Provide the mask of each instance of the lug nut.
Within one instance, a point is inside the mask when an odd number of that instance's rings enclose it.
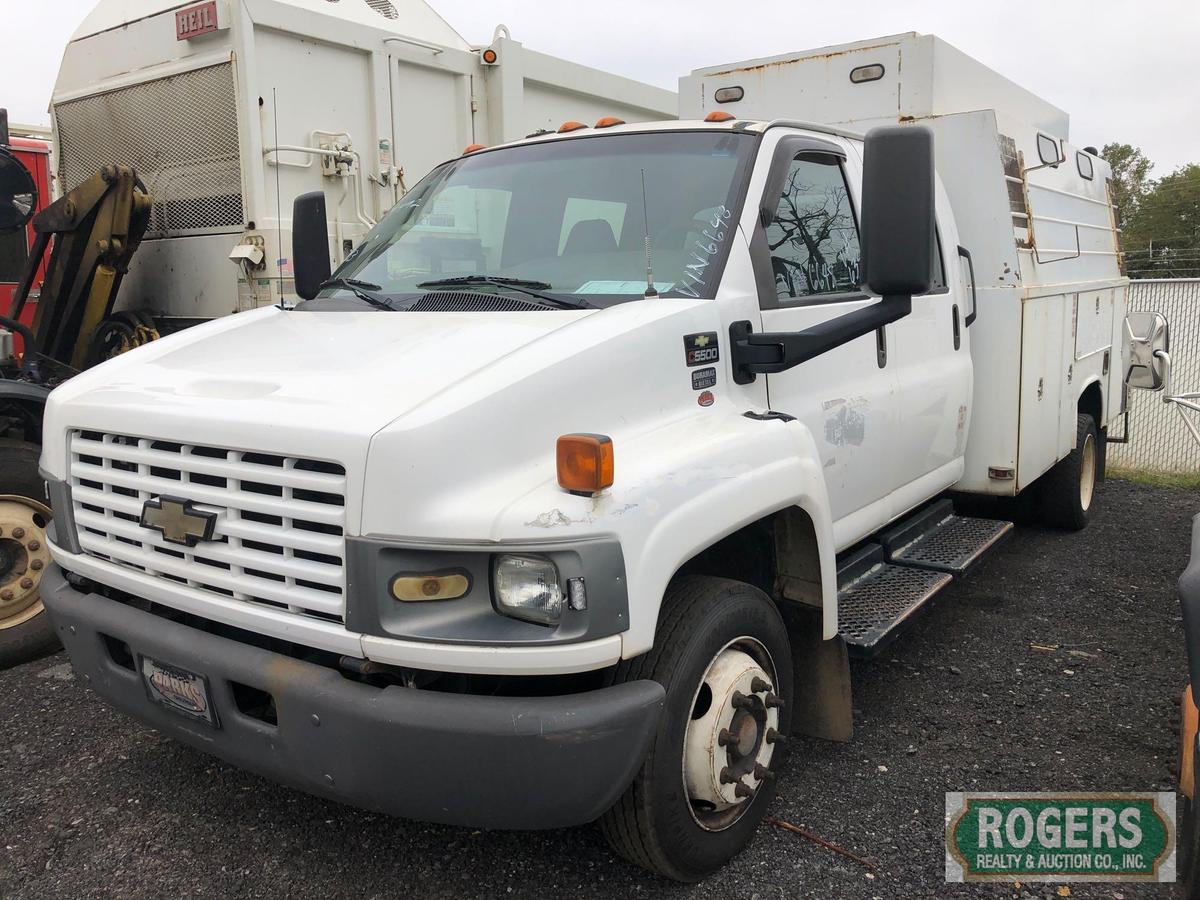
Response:
[[[28,550],[32,551],[36,551],[40,549],[40,542],[36,540],[31,540],[27,546]]]
[[[42,569],[44,565],[43,561],[39,559],[31,560],[30,566],[34,571],[38,571]]]
[[[765,702],[766,707],[771,708],[782,708],[785,704],[784,700],[773,693],[768,693]]]
[[[727,729],[721,729],[717,739],[718,745],[723,747],[737,744],[738,740],[736,736],[732,732]]]
[[[760,764],[756,764],[754,770],[754,777],[761,782],[774,780],[776,774]]]
[[[720,782],[723,784],[733,784],[739,782],[739,777],[734,775],[731,771],[729,767],[722,767],[720,774]]]
[[[768,728],[765,735],[765,739],[768,744],[782,744],[787,742],[787,737],[773,728]]]
[[[20,586],[24,589],[29,589],[33,587],[33,583],[32,579],[25,577],[20,582]]]
[[[751,688],[754,693],[768,693],[773,691],[773,686],[765,680],[756,676],[752,679]]]
[[[731,705],[736,709],[747,709],[752,707],[753,703],[752,699],[739,691],[735,691],[732,696],[731,701]]]
[[[5,601],[10,601],[14,599],[14,592],[11,590],[5,590],[0,593],[0,600]]]
[[[743,782],[739,781],[734,786],[735,797],[744,798],[748,798],[753,796],[754,792],[750,787]]]
[[[25,533],[25,528],[17,526],[19,527],[14,528],[12,532],[12,536],[16,539],[20,539],[24,537]]]

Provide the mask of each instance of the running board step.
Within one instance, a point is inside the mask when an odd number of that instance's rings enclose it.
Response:
[[[889,561],[893,564],[962,575],[988,551],[1013,531],[1013,524],[1007,521],[959,516],[955,514],[951,500],[941,500],[927,507],[881,535],[879,540]]]
[[[881,651],[903,628],[930,598],[953,580],[951,574],[889,563],[880,544],[867,544],[849,556],[839,568],[839,633],[852,655],[870,657]]]

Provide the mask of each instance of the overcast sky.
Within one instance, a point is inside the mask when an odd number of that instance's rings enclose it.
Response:
[[[703,66],[913,30],[938,35],[1060,107],[1071,115],[1071,140],[1078,145],[1100,145],[1113,140],[1139,145],[1156,164],[1155,176],[1200,157],[1200,0],[1043,0],[1031,3],[997,0],[645,0],[429,0],[468,41],[485,44],[501,21],[526,46],[675,90],[678,76]],[[0,105],[8,106],[13,121],[43,124],[61,52],[73,29],[97,0],[1,0],[5,25],[0,43]]]

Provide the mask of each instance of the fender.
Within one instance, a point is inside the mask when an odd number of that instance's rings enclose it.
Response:
[[[821,570],[822,632],[826,639],[837,634],[837,601],[836,568],[830,507],[816,443],[806,426],[797,421],[758,421],[739,416],[725,423],[724,432],[701,448],[700,458],[681,458],[677,449],[673,456],[678,467],[663,476],[668,483],[679,473],[691,471],[687,491],[669,508],[666,496],[641,540],[631,544],[623,541],[631,595],[629,631],[623,637],[622,656],[627,659],[651,649],[662,597],[671,579],[688,560],[735,531],[770,514],[795,506],[803,510],[813,521]],[[712,455],[721,456],[722,445],[739,453],[722,464],[713,462]],[[658,432],[657,439],[672,437]]]
[[[37,383],[4,379],[0,381],[0,409],[10,402],[25,407],[36,417],[36,428],[32,434],[26,434],[26,438],[41,443],[42,421],[50,388]]]
[[[44,408],[46,400],[50,393],[50,388],[40,384],[28,382],[11,380],[0,380],[0,401],[15,401],[33,404]]]

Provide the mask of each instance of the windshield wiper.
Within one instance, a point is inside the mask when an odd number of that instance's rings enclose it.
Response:
[[[322,290],[329,288],[341,288],[349,291],[360,299],[374,307],[391,311],[399,311],[387,297],[374,293],[380,290],[382,286],[353,278],[332,278],[322,283],[318,289]]]
[[[540,292],[552,288],[552,284],[542,281],[487,275],[465,275],[422,282],[415,285],[420,288],[432,288],[490,286],[512,289],[560,308],[572,309],[595,308],[593,304],[581,298],[554,297]]]

